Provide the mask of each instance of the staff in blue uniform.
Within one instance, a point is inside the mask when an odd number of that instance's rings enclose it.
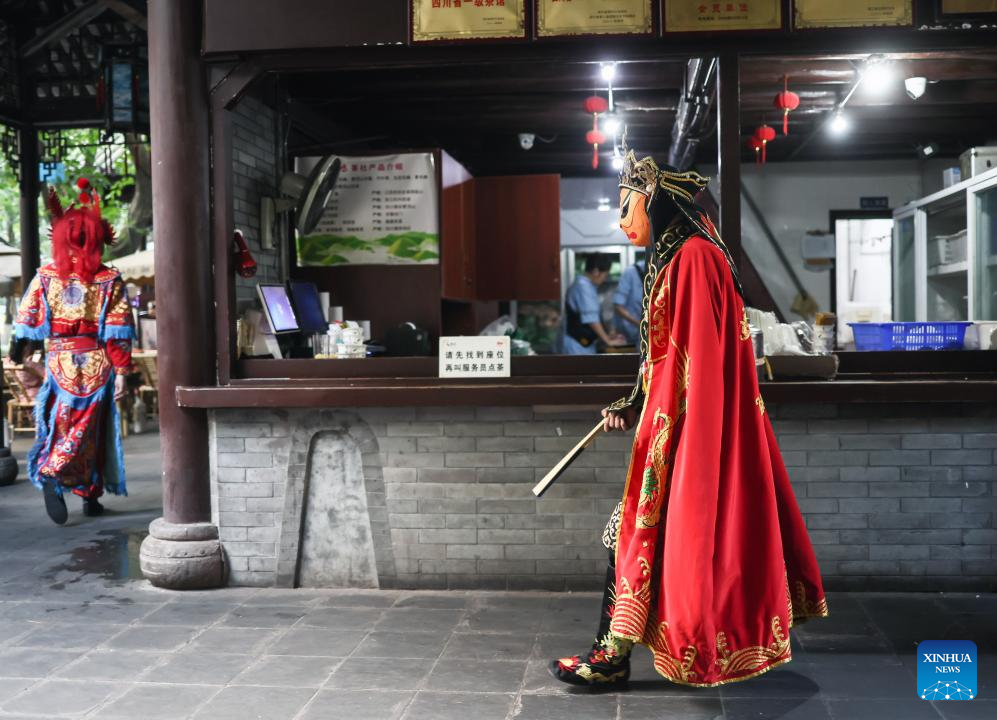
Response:
[[[596,354],[598,340],[609,346],[619,346],[625,344],[625,339],[617,335],[610,335],[603,326],[600,319],[600,303],[598,295],[598,288],[608,277],[612,259],[607,255],[595,253],[587,256],[584,275],[578,276],[567,292],[565,307],[565,323],[562,342],[562,352],[566,354]]]
[[[639,341],[639,324],[643,309],[643,279],[646,273],[646,263],[642,261],[629,267],[623,272],[619,283],[613,297],[615,315],[614,322],[616,329],[622,333],[628,344],[637,345]]]

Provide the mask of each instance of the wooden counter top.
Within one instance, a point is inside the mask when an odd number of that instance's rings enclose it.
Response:
[[[270,408],[461,405],[605,405],[629,393],[635,378],[638,356],[621,354],[596,356],[536,356],[512,358],[512,377],[507,379],[441,380],[436,375],[438,364],[436,357],[374,358],[355,360],[243,360],[236,365],[240,378],[223,387],[178,387],[177,398],[182,407],[213,408]],[[767,402],[799,404],[853,402],[874,403],[997,402],[997,351],[839,353],[839,375],[833,380],[781,380],[762,384],[762,395]]]
[[[392,378],[292,380],[243,380],[224,387],[181,387],[176,391],[180,406],[198,408],[411,406],[476,405],[603,405],[625,395],[631,387],[629,378],[611,377],[571,380],[562,377],[549,376],[485,381],[451,381],[432,378]],[[795,404],[857,402],[870,403],[997,402],[997,376],[984,379],[957,377],[925,379],[838,379],[827,381],[784,381],[763,383],[761,392],[766,402]]]

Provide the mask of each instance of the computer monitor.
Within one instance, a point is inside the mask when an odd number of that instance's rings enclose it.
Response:
[[[284,285],[259,283],[257,288],[263,308],[272,332],[277,335],[300,332],[301,329],[286,289]]]
[[[301,331],[305,333],[325,333],[328,329],[328,323],[323,312],[319,295],[316,285],[310,281],[288,281],[287,286]]]

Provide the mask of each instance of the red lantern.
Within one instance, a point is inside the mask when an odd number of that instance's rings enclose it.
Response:
[[[784,90],[776,95],[774,102],[775,107],[783,111],[783,136],[788,135],[788,116],[789,112],[797,109],[800,103],[800,99],[798,95],[788,90],[788,76],[784,76]]]
[[[761,164],[761,157],[760,153],[762,149],[763,145],[762,141],[758,138],[753,136],[748,139],[747,143],[748,147],[754,151],[756,164]]]
[[[608,103],[606,99],[598,96],[590,96],[584,100],[584,108],[587,113],[591,113],[593,117],[593,125],[592,130],[587,132],[586,137],[586,142],[593,146],[593,156],[592,165],[593,169],[598,169],[598,145],[605,143],[606,139],[605,135],[598,129],[598,115],[607,111],[608,107]]]
[[[584,100],[584,108],[586,113],[593,114],[599,114],[607,111],[608,107],[608,103],[607,100],[599,96],[590,96]]]
[[[586,133],[586,143],[587,143],[593,146],[593,150],[592,169],[598,169],[598,146],[606,142],[606,135],[600,131],[596,129],[595,130],[591,130]]]
[[[763,165],[766,161],[766,149],[767,143],[775,139],[776,135],[775,129],[770,126],[764,124],[756,128],[754,135],[761,143],[761,162]]]

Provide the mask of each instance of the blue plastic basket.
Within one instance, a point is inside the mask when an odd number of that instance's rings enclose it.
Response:
[[[963,349],[965,330],[972,322],[903,322],[865,323],[847,323],[852,327],[857,351],[874,351],[940,349]]]

